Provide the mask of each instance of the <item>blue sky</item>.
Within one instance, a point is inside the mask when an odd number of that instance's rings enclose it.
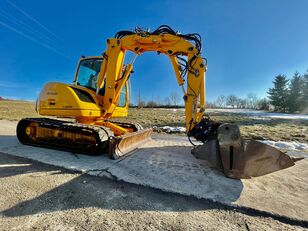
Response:
[[[155,29],[162,24],[166,24],[183,33],[199,32],[202,37],[203,48],[202,53],[208,60],[207,85],[207,99],[211,101],[221,94],[235,94],[243,98],[251,92],[256,94],[260,97],[266,96],[267,89],[271,87],[274,76],[281,73],[291,76],[296,70],[303,74],[308,68],[308,0],[245,0],[179,1],[85,1],[73,0],[69,1],[57,0],[50,1],[32,0],[0,0],[0,96],[27,99],[35,99],[44,83],[51,81],[58,81],[69,83],[73,80],[76,65],[81,55],[98,55],[104,51],[106,38],[113,37],[118,30],[132,30],[136,26]],[[135,63],[135,73],[131,76],[132,86],[132,101],[136,101],[139,89],[144,100],[158,99],[162,101],[173,91],[181,92],[176,82],[171,65],[168,59],[162,55],[158,56],[154,53],[148,53],[138,57]]]

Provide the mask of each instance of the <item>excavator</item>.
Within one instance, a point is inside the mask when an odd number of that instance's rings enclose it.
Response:
[[[121,158],[139,147],[151,138],[152,129],[144,129],[138,123],[118,122],[114,118],[124,117],[128,116],[129,102],[129,80],[136,58],[145,52],[153,51],[168,56],[172,65],[178,85],[182,88],[185,107],[186,127],[188,138],[197,140],[200,144],[193,147],[191,153],[197,158],[207,161],[211,167],[219,169],[228,177],[238,179],[249,178],[259,176],[292,166],[297,159],[292,158],[279,150],[255,140],[245,140],[241,137],[239,127],[234,124],[225,124],[211,120],[205,113],[205,73],[207,69],[207,60],[201,56],[201,37],[198,33],[182,34],[163,24],[152,32],[138,27],[133,31],[118,31],[113,38],[106,39],[107,47],[102,56],[82,57],[79,61],[74,80],[72,84],[53,82],[47,83],[43,88],[36,102],[36,110],[40,115],[48,117],[27,118],[20,120],[17,126],[17,137],[22,144],[51,148],[90,155],[106,153],[113,159]],[[129,52],[134,55],[129,63],[124,63],[125,55]],[[72,120],[62,119],[57,118],[69,118]]]

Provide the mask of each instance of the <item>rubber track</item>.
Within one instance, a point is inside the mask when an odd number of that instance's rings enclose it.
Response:
[[[20,142],[27,145],[51,148],[60,150],[73,152],[85,154],[90,155],[97,155],[103,153],[107,153],[109,145],[109,137],[113,136],[113,132],[109,128],[101,126],[83,124],[66,121],[44,118],[27,118],[20,120],[17,126],[17,136]],[[25,134],[25,130],[28,125],[33,122],[38,123],[40,127],[44,127],[63,131],[88,135],[91,134],[96,137],[96,145],[84,143],[66,142],[68,141],[61,142],[60,138],[55,139],[37,140],[32,140],[28,138]]]

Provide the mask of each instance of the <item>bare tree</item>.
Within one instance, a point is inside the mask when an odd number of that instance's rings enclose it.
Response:
[[[226,97],[223,95],[219,95],[216,101],[217,106],[221,108],[223,108],[225,106],[226,102]]]
[[[166,97],[164,101],[165,103],[165,105],[170,106],[171,105],[171,101],[169,97]]]
[[[247,108],[247,101],[248,100],[244,99],[239,98],[238,101],[239,101],[239,105],[238,108],[243,108],[241,109]]]
[[[139,107],[137,108],[141,108],[145,107],[146,104],[145,101],[141,100],[139,101],[137,106]]]
[[[257,94],[251,93],[250,92],[247,96],[247,104],[248,108],[253,109],[257,108],[258,104],[257,106],[258,102],[258,99],[256,95]]]
[[[242,99],[240,98],[239,97],[238,102],[237,108],[247,108],[247,100],[246,99]]]
[[[149,108],[152,108],[157,106],[157,103],[154,101],[149,101],[147,104],[148,109]]]
[[[171,93],[170,98],[171,101],[174,106],[177,106],[180,99],[180,98],[177,92],[176,93],[175,91]]]
[[[206,104],[207,108],[217,108],[217,107],[216,103],[214,103],[209,101],[208,100]]]
[[[228,96],[226,101],[227,105],[232,106],[234,108],[236,106],[238,106],[239,102],[239,100],[237,96],[231,94],[231,95]]]
[[[140,90],[139,88],[138,94],[138,98],[137,107],[139,108],[143,108],[145,105],[145,100],[144,102],[141,98]]]
[[[154,101],[156,104],[156,106],[158,106],[162,104],[161,101],[161,99],[159,95],[154,97]]]

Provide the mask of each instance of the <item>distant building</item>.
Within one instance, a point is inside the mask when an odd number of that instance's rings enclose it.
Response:
[[[0,95],[0,101],[3,100],[4,100]]]

